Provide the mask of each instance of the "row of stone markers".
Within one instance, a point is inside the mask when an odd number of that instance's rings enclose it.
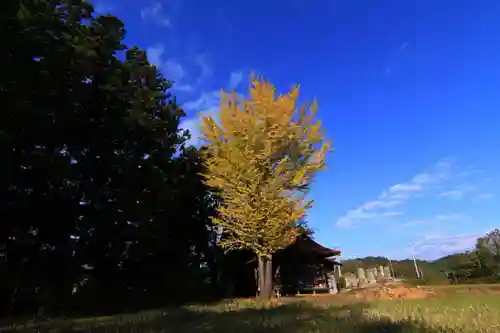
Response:
[[[344,278],[345,278],[345,289],[354,288],[360,288],[368,286],[377,283],[377,281],[383,280],[392,279],[391,271],[389,266],[378,266],[378,267],[363,269],[365,268],[357,268],[357,274],[346,274]]]

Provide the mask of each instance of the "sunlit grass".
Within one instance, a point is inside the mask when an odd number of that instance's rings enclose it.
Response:
[[[404,333],[461,332],[465,333],[488,332],[500,332],[500,298],[496,295],[463,295],[459,294],[436,299],[380,301],[366,303],[356,302],[345,303],[332,296],[331,302],[314,303],[308,300],[285,302],[272,301],[263,303],[250,300],[227,301],[211,305],[196,305],[171,309],[163,309],[132,314],[90,318],[48,320],[42,323],[29,323],[0,328],[0,332],[66,332],[95,333],[110,332],[116,333],[127,332],[156,333],[167,332],[257,333],[262,332],[297,333],[315,332],[322,333],[330,332],[334,333],[393,332]]]

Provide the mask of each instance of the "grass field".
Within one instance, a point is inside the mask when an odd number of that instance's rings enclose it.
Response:
[[[397,300],[362,302],[339,297],[315,298],[302,298],[298,300],[288,300],[281,302],[259,303],[249,300],[231,301],[205,306],[200,305],[161,310],[147,311],[134,314],[92,318],[52,320],[40,323],[24,323],[0,328],[0,332],[64,332],[97,333],[108,332],[119,333],[123,332],[152,333],[169,332],[190,333],[197,332],[230,333],[258,333],[262,332],[297,333],[315,332],[322,333],[356,333],[385,332],[404,333],[461,332],[465,333],[490,332],[500,332],[500,287],[484,286],[448,286],[434,288],[436,297],[422,300]]]

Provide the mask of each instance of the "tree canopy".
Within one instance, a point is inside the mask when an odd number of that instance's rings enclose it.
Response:
[[[276,96],[275,89],[272,84],[261,79],[252,78],[248,99],[239,98],[234,92],[222,93],[218,122],[209,115],[202,118],[201,131],[207,146],[204,162],[206,167],[205,177],[207,185],[216,190],[221,200],[212,221],[223,235],[219,243],[226,250],[251,250],[260,258],[269,258],[274,253],[295,241],[301,229],[297,228],[297,223],[304,215],[311,202],[306,199],[306,194],[314,175],[317,171],[325,168],[325,156],[330,148],[330,142],[325,140],[321,124],[316,118],[317,104],[296,106],[300,88],[295,87],[287,94]]]
[[[0,114],[0,152],[4,160],[4,170],[0,175],[0,281],[0,313],[28,313],[113,308],[118,306],[186,299],[198,292],[206,278],[206,268],[213,260],[213,236],[209,217],[213,212],[215,196],[210,196],[199,174],[203,169],[198,150],[184,146],[188,134],[178,127],[182,112],[169,92],[171,83],[149,62],[145,51],[122,44],[125,33],[124,24],[114,16],[96,16],[87,0],[23,1],[9,0],[2,13],[2,33],[11,37],[0,55],[3,68],[0,83],[2,110]]]
[[[500,278],[500,229],[494,229],[482,237],[478,238],[475,249],[475,256],[477,268],[483,275],[495,276],[496,278]]]
[[[269,255],[286,246],[296,239],[297,233],[296,222],[302,218],[310,204],[304,196],[315,172],[325,167],[324,158],[331,144],[324,137],[320,122],[315,119],[316,104],[297,107],[298,87],[293,88],[290,93],[276,97],[274,88],[270,83],[253,78],[248,100],[239,99],[235,93],[223,93],[218,123],[210,115],[203,118],[202,132],[207,145],[207,152],[205,161],[207,185],[219,191],[222,202],[217,211],[218,215],[212,219],[226,233],[220,244],[227,249],[250,249],[258,255]]]

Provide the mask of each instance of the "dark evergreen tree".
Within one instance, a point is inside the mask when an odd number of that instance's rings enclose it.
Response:
[[[5,163],[0,178],[0,303],[2,313],[66,312],[70,310],[111,310],[143,303],[150,300],[158,302],[177,301],[196,296],[185,292],[199,290],[203,283],[206,258],[210,257],[212,232],[208,221],[215,203],[198,175],[201,165],[196,149],[185,147],[186,133],[179,128],[179,120],[183,113],[168,92],[171,84],[148,61],[145,52],[123,45],[125,30],[122,22],[113,16],[96,16],[91,5],[82,0],[8,0],[1,15],[1,31],[8,39],[0,56],[2,71],[0,78],[0,153]]]

